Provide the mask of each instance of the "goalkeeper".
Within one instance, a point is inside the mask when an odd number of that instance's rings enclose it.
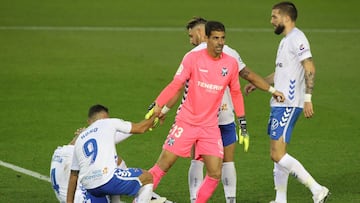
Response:
[[[234,109],[229,90],[228,88],[225,92],[221,103],[219,115],[219,126],[224,148],[224,155],[222,169],[222,180],[226,202],[236,202],[236,173],[234,161],[235,144],[238,139],[240,144],[244,144],[244,151],[247,152],[249,148],[249,135],[247,131],[245,116],[238,118],[239,123],[239,140],[237,137],[236,128],[234,118]],[[250,82],[260,89],[267,90],[273,94],[273,96],[282,101],[284,101],[284,95],[280,92],[277,91],[272,87],[261,77],[252,71],[246,66],[237,52],[229,47],[225,45],[222,51],[236,59],[238,63],[239,73],[240,77]],[[206,20],[200,17],[194,17],[189,22],[186,27],[188,31],[188,35],[190,38],[190,43],[197,47],[190,51],[197,51],[202,49],[206,49],[207,45],[205,41],[205,26]],[[200,157],[194,157],[195,152],[193,150],[191,164],[189,170],[189,184],[190,198],[191,202],[195,202],[197,191],[203,180],[203,163]],[[162,113],[166,114],[177,101],[182,92],[179,92],[178,95],[168,102],[162,109]]]

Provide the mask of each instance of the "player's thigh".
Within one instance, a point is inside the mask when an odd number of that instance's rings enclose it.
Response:
[[[287,149],[287,145],[285,141],[283,136],[282,136],[277,140],[271,140],[270,143],[270,156],[273,161],[278,162],[279,162],[282,157],[286,154]]]
[[[190,157],[191,148],[195,142],[196,141],[196,137],[200,129],[196,126],[194,126],[185,122],[177,120],[173,125],[170,131],[164,144],[163,145],[163,149],[168,151],[178,156],[183,157]]]
[[[234,156],[235,148],[236,144],[234,143],[232,144],[231,144],[227,146],[224,147],[224,155],[223,162],[233,162],[234,160]]]
[[[167,172],[172,166],[176,161],[178,157],[176,154],[165,149],[163,149],[157,161],[157,164],[163,171]]]
[[[195,157],[199,157],[205,155],[209,155],[218,157],[223,160],[224,153],[224,149],[220,133],[219,127],[217,126],[208,126],[206,127],[202,127],[200,131],[199,130],[199,134],[195,147]]]
[[[209,155],[202,155],[203,160],[206,167],[207,175],[211,177],[216,179],[220,179],[221,178],[221,174],[222,160],[220,157]]]

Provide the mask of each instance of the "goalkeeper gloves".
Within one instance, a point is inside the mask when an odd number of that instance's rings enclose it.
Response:
[[[154,113],[154,108],[156,104],[154,101],[148,108],[148,111],[145,116],[145,119],[150,119]],[[156,127],[159,121],[159,118],[156,117],[154,120],[153,127]],[[154,128],[149,128],[150,131],[154,130],[152,129]]]
[[[238,118],[239,124],[239,144],[244,144],[244,151],[247,152],[249,147],[249,135],[247,131],[246,125],[246,121],[245,117],[240,117]]]

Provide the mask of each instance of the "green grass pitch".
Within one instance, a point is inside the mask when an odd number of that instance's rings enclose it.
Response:
[[[160,91],[172,78],[184,54],[191,49],[184,26],[188,19],[196,15],[223,22],[227,29],[227,44],[236,49],[250,68],[264,76],[273,70],[276,50],[281,37],[274,35],[270,23],[271,6],[278,1],[273,0],[171,1],[108,0],[104,1],[84,0],[54,0],[50,1],[2,0],[0,6],[0,101],[1,108],[0,125],[0,161],[8,162],[48,176],[51,155],[56,146],[69,143],[76,129],[86,124],[88,106],[99,103],[109,106],[111,116],[133,121],[142,120],[149,104],[153,101]],[[317,72],[313,98],[316,117],[308,120],[301,116],[288,149],[320,183],[326,185],[332,192],[329,203],[360,203],[360,136],[359,117],[360,89],[359,85],[360,21],[356,0],[341,1],[295,0],[299,13],[297,25],[304,30],[310,41]],[[272,171],[273,166],[269,156],[269,140],[266,134],[266,128],[269,111],[269,94],[259,91],[245,98],[248,126],[251,136],[250,151],[246,154],[239,145],[236,152],[236,164],[238,175],[237,201],[247,203],[267,203],[274,198]],[[48,203],[57,201],[49,183],[0,166],[0,202],[37,202]],[[172,109],[164,126],[146,134],[133,136],[118,146],[118,152],[125,159],[128,166],[150,168],[156,161],[175,114]],[[188,202],[187,173],[190,159],[180,159],[159,184],[157,192],[179,203]],[[311,202],[311,193],[293,178],[289,178],[288,203]],[[210,202],[224,202],[222,185],[220,183]],[[241,79],[242,86],[247,83]]]

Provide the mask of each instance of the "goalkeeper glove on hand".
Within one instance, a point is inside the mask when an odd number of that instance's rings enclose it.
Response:
[[[249,148],[249,135],[247,131],[246,125],[246,121],[245,117],[240,117],[238,118],[239,124],[239,144],[244,144],[244,151],[247,152]]]
[[[154,101],[148,108],[148,111],[145,116],[145,119],[150,119],[154,113],[154,108],[156,104]],[[156,127],[159,121],[159,118],[155,118],[153,123],[153,127]],[[150,131],[154,130],[152,129],[154,128],[149,128]]]

